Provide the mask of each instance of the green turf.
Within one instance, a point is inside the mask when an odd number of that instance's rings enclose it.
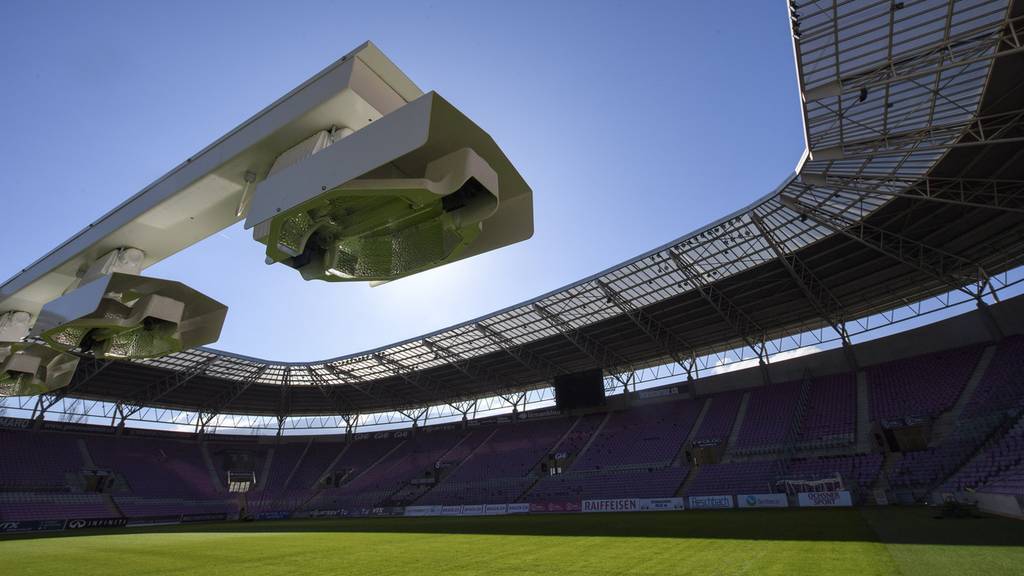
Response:
[[[927,509],[697,511],[636,514],[592,514],[471,518],[404,518],[272,521],[252,523],[226,523],[153,528],[142,530],[114,529],[79,534],[19,535],[0,540],[0,573],[9,576],[25,574],[68,575],[212,574],[257,576],[267,574],[484,575],[729,574],[832,574],[836,575],[907,574],[1024,574],[1024,523],[998,518],[935,520]]]

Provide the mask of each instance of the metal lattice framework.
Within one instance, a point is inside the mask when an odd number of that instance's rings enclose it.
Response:
[[[44,397],[16,401],[43,415],[70,404],[117,422],[138,420],[192,428],[323,429],[385,426],[494,413],[550,402],[552,376],[598,366],[605,370],[610,391],[699,374],[724,364],[743,362],[768,363],[774,355],[808,346],[843,345],[872,330],[956,305],[992,299],[1018,284],[1024,249],[1024,3],[995,0],[933,1],[820,0],[788,2],[807,149],[795,172],[772,192],[739,211],[625,263],[538,298],[459,325],[379,349],[311,363],[271,362],[204,348],[146,361],[83,364],[69,389]]]

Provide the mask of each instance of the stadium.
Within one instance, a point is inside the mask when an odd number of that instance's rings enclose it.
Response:
[[[799,0],[786,2],[806,147],[792,175],[750,204],[628,261],[523,303],[387,346],[311,362],[282,362],[213,348],[228,308],[183,283],[141,276],[141,270],[243,219],[271,263],[307,280],[387,282],[526,240],[533,234],[532,190],[492,138],[442,97],[420,89],[372,43],[359,47],[0,285],[0,548],[5,574],[275,573],[629,574],[1019,574],[1024,563],[1024,93],[1024,3],[1020,0]]]

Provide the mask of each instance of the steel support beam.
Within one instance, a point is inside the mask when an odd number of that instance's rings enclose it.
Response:
[[[925,177],[921,178],[903,178],[895,176],[854,176],[808,173],[801,173],[801,181],[808,186],[816,186],[860,196],[886,200],[894,198],[929,201],[972,208],[985,208],[1005,212],[1024,213],[1024,180],[1011,180]]]
[[[531,352],[524,346],[516,344],[495,329],[478,322],[474,326],[481,334],[521,364],[532,371],[545,381],[551,381],[556,375],[568,373],[566,370],[543,358]]]
[[[324,364],[325,368],[334,375],[344,379],[343,385],[350,386],[364,395],[383,404],[396,403],[402,400],[390,395],[382,395],[375,391],[375,385],[365,382],[362,378],[348,370],[334,364]],[[332,384],[336,386],[340,384]]]
[[[312,366],[307,366],[306,369],[314,385],[323,396],[327,400],[331,403],[336,412],[348,425],[351,419],[356,414],[356,410],[346,401],[338,391],[337,385],[332,385]]]
[[[212,365],[219,360],[219,356],[213,356],[196,364],[181,372],[175,371],[147,387],[143,392],[130,401],[118,403],[118,409],[121,414],[121,421],[119,425],[123,426],[126,420],[144,408],[184,385],[194,378],[203,374]]]
[[[441,399],[443,390],[441,386],[433,379],[419,371],[410,371],[406,366],[382,353],[375,353],[371,356],[381,365],[397,376],[425,394],[421,400],[421,404],[428,405],[432,402],[443,402]]]
[[[878,67],[846,76],[804,91],[803,96],[805,103],[848,93],[857,93],[863,90],[873,91],[897,83],[937,74],[943,71],[1018,53],[1024,51],[1021,30],[1024,19],[1017,17],[995,26],[989,25],[982,28],[970,29],[918,49],[895,60],[891,59]],[[802,42],[809,41],[810,37],[804,36]]]
[[[814,161],[869,159],[885,154],[930,151],[973,146],[1024,142],[1024,130],[1021,125],[1024,118],[1024,110],[1013,110],[974,118],[968,122],[943,125],[929,125],[921,129],[884,134],[877,138],[855,142],[845,142],[841,145],[812,149],[809,157]]]
[[[251,375],[240,381],[234,382],[232,386],[224,390],[213,399],[206,408],[200,410],[199,416],[197,420],[196,433],[202,434],[210,422],[218,415],[222,413],[235,400],[239,397],[255,383],[257,382],[269,366],[265,364],[257,367]]]
[[[607,299],[629,317],[632,322],[655,344],[686,371],[688,380],[692,380],[699,375],[694,348],[681,338],[623,296],[610,285],[598,278],[595,282]]]
[[[43,420],[47,411],[63,399],[87,383],[113,363],[113,360],[101,360],[89,355],[80,357],[75,376],[67,386],[39,396],[36,405],[30,418],[34,420]]]
[[[677,269],[691,284],[743,341],[757,356],[765,384],[771,383],[767,367],[769,359],[765,342],[764,331],[741,309],[737,306],[713,283],[707,281],[703,274],[676,251],[670,249],[669,254]],[[753,333],[758,335],[755,340]]]
[[[794,282],[817,313],[840,337],[849,367],[854,371],[858,370],[858,364],[846,326],[846,320],[843,306],[839,301],[795,253],[785,251],[756,212],[751,212],[751,220],[761,235],[768,243],[780,263],[784,266]]]
[[[551,311],[538,303],[534,303],[531,308],[550,325],[558,331],[578,349],[596,362],[598,367],[605,370],[627,390],[632,380],[635,372],[630,363],[605,346],[565,320],[558,314]],[[625,368],[630,376],[624,377],[621,372]]]
[[[783,204],[804,218],[808,218],[829,229],[901,262],[945,284],[954,290],[962,292],[977,300],[981,300],[990,283],[990,276],[980,265],[969,260],[895,233],[867,224],[861,220],[854,220],[841,215],[831,213],[819,207],[809,206],[790,196],[780,194],[779,199]],[[964,286],[977,282],[978,288],[972,291]]]
[[[495,394],[500,396],[509,393],[515,393],[519,392],[519,387],[511,387],[494,375],[492,371],[479,366],[470,360],[465,358],[453,350],[439,343],[424,338],[422,342],[424,346],[438,356],[442,357],[453,367],[472,380],[486,384],[493,389]],[[446,403],[457,410],[459,410],[453,403]]]

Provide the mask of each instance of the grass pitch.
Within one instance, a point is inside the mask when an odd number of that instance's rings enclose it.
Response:
[[[931,509],[887,509],[691,511],[635,514],[591,514],[457,518],[398,518],[268,521],[252,523],[226,523],[41,535],[20,534],[0,540],[0,573],[9,576],[28,574],[124,575],[161,574],[206,574],[255,576],[276,574],[471,575],[516,575],[709,574],[850,575],[891,574],[920,575],[952,574],[1017,575],[1024,573],[1024,523],[1000,518],[936,519]]]

